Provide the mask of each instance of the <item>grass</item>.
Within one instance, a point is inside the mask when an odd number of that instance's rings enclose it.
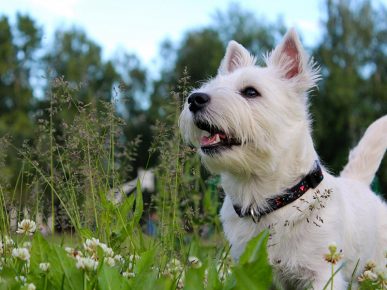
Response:
[[[232,263],[229,253],[230,247],[223,238],[218,214],[220,203],[213,176],[205,180],[201,174],[200,162],[194,152],[182,144],[177,125],[182,99],[188,92],[188,78],[184,77],[179,85],[178,91],[173,93],[174,103],[165,109],[169,117],[155,126],[155,140],[149,152],[150,156],[158,154],[158,165],[153,169],[157,179],[156,192],[150,204],[144,204],[140,177],[135,192],[117,204],[111,191],[124,182],[136,151],[138,140],[122,141],[122,131],[125,124],[115,111],[116,103],[100,103],[84,104],[78,101],[78,90],[62,79],[56,79],[53,83],[49,107],[38,120],[37,140],[14,149],[20,157],[22,166],[13,188],[6,181],[0,184],[0,226],[1,232],[0,289],[223,289],[274,289],[272,270],[268,262],[266,248],[269,232],[264,232],[249,242],[238,263]],[[30,228],[19,229],[19,235],[10,227],[10,213],[12,208],[17,212],[18,221],[29,218],[34,221],[40,214],[53,217],[48,226],[57,231],[44,236],[30,223]],[[151,237],[143,232],[146,218],[153,212],[157,214],[157,234]],[[374,279],[363,276],[364,289],[378,289]],[[14,145],[5,137],[0,140],[2,147]],[[333,286],[334,276],[327,283],[327,289]],[[7,157],[0,154],[0,163]],[[204,230],[210,234],[204,235]]]

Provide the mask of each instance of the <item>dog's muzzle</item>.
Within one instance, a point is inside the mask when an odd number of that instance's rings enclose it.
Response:
[[[192,93],[188,98],[189,110],[193,113],[195,114],[198,111],[206,107],[210,101],[210,97],[209,95],[204,93],[196,92],[197,93]]]

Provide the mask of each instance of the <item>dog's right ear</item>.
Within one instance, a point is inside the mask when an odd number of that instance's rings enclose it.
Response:
[[[230,41],[227,47],[225,55],[222,61],[218,70],[218,74],[223,75],[229,74],[239,68],[249,66],[255,65],[256,61],[255,57],[254,57],[241,45],[235,41]]]

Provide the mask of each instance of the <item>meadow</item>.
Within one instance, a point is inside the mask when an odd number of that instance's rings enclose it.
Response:
[[[142,189],[140,175],[135,190],[127,196],[115,190],[124,182],[123,178],[137,151],[138,140],[122,141],[121,134],[126,125],[116,112],[117,106],[116,101],[84,104],[79,101],[79,89],[71,85],[62,78],[54,79],[52,83],[49,106],[45,109],[46,114],[37,120],[37,141],[33,144],[26,141],[21,148],[13,148],[23,164],[13,189],[3,178],[0,189],[0,226],[1,230],[0,251],[0,289],[226,289],[280,289],[275,283],[272,269],[269,264],[266,249],[270,236],[268,231],[263,232],[249,243],[239,262],[233,262],[229,254],[230,248],[223,236],[218,214],[222,196],[216,177],[210,176],[201,168],[200,161],[194,151],[182,142],[177,125],[182,101],[189,91],[188,77],[183,77],[172,96],[174,102],[165,106],[167,123],[158,122],[154,129],[155,136],[148,157],[157,156],[157,164],[152,170],[156,177],[156,193],[147,198]],[[386,277],[376,272],[372,264],[368,264],[360,277],[353,277],[353,282],[359,282],[361,289],[386,289]],[[332,276],[324,289],[333,289],[335,274],[341,269],[335,264],[343,257],[336,245],[327,245],[326,266],[332,270]],[[67,120],[62,117],[69,108],[77,110],[76,118]],[[9,135],[1,139],[2,148],[14,146]],[[155,229],[150,235],[147,229],[151,214],[158,216],[152,222]],[[0,163],[8,157],[2,154]],[[12,226],[12,220],[17,221],[17,227]],[[117,200],[117,194],[124,196]]]

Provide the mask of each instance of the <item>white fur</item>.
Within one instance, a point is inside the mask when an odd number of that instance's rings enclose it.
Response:
[[[252,204],[262,208],[267,207],[266,199],[279,195],[287,188],[294,186],[310,170],[318,157],[311,138],[307,94],[315,85],[319,78],[318,69],[304,51],[294,30],[290,30],[282,41],[266,59],[266,67],[255,66],[255,59],[240,45],[233,41],[229,45],[216,77],[194,91],[208,94],[211,99],[207,107],[195,116],[196,120],[206,121],[241,141],[242,145],[211,156],[206,154],[200,149],[199,140],[206,133],[195,126],[193,114],[186,103],[180,117],[180,128],[185,139],[197,147],[203,163],[210,171],[220,174],[226,197],[220,213],[226,237],[232,246],[231,250],[234,258],[238,259],[248,241],[262,230],[269,228],[271,233],[268,249],[270,261],[276,270],[278,279],[286,286],[303,288],[311,284],[314,289],[322,289],[330,276],[330,265],[322,258],[328,251],[328,245],[335,241],[344,254],[345,267],[335,278],[334,289],[345,289],[356,263],[360,258],[359,271],[368,260],[374,260],[381,269],[385,266],[384,253],[387,248],[387,207],[370,189],[369,184],[375,173],[386,148],[387,116],[372,125],[351,155],[350,160],[341,177],[334,177],[324,169],[324,179],[315,190],[310,190],[301,198],[290,204],[263,217],[259,223],[254,223],[251,218],[241,218],[235,213],[232,204],[239,204],[245,210]],[[260,97],[249,99],[243,97],[239,92],[248,86],[253,86],[261,93]]]

